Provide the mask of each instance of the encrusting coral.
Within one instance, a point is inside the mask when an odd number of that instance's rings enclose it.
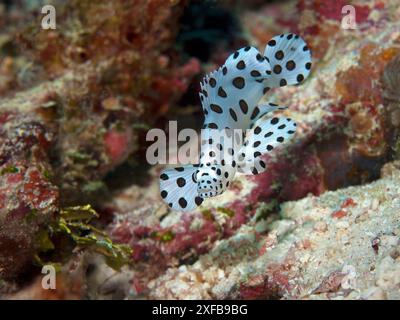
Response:
[[[35,238],[41,226],[45,227],[53,218],[57,219],[62,206],[82,204],[99,199],[99,193],[104,196],[105,184],[101,181],[107,173],[123,162],[138,149],[137,138],[145,127],[153,123],[167,111],[185,92],[191,78],[200,69],[197,60],[192,59],[185,65],[178,67],[173,54],[169,56],[166,52],[173,41],[182,4],[177,1],[104,1],[57,1],[57,29],[42,30],[40,26],[41,20],[40,7],[29,8],[16,5],[0,10],[5,25],[0,34],[0,80],[0,90],[3,98],[0,102],[0,183],[2,191],[0,197],[0,275],[11,279],[29,265],[37,248]]]

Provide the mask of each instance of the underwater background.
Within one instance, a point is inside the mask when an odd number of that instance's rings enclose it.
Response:
[[[1,0],[0,5],[0,297],[4,299],[400,299],[400,2],[396,0],[300,0],[296,1],[238,0],[67,0]],[[312,52],[312,67],[310,76],[299,85],[270,90],[264,99],[289,107],[281,113],[297,122],[297,134],[285,148],[268,159],[266,172],[253,176],[238,176],[226,192],[205,202],[193,212],[183,213],[169,209],[159,195],[159,175],[164,165],[150,166],[146,160],[146,132],[153,127],[168,130],[168,120],[178,120],[178,129],[202,127],[203,115],[198,94],[203,76],[219,67],[232,52],[247,45],[262,49],[273,36],[289,32],[301,35]],[[44,29],[42,7],[51,4],[56,12],[56,28]],[[54,291],[43,288],[43,269],[51,265],[57,271]]]

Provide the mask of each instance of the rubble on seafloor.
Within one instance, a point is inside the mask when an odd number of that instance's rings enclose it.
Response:
[[[291,31],[303,36],[313,53],[313,66],[310,78],[299,86],[271,90],[264,99],[290,107],[283,112],[298,122],[298,131],[293,143],[266,160],[269,170],[254,177],[240,176],[222,196],[205,201],[199,209],[188,214],[170,211],[158,195],[158,176],[161,166],[144,171],[142,166],[137,167],[131,184],[120,186],[111,196],[97,206],[98,212],[110,221],[105,230],[115,242],[129,245],[133,250],[130,264],[117,271],[105,264],[101,257],[82,252],[72,258],[78,270],[86,270],[69,279],[67,264],[61,271],[63,282],[76,284],[70,295],[67,285],[62,286],[64,291],[54,297],[120,298],[223,299],[399,299],[399,224],[400,216],[399,163],[390,161],[399,157],[400,100],[397,92],[400,48],[400,12],[395,1],[350,1],[357,11],[357,29],[343,29],[341,8],[349,1],[298,0],[242,9],[239,19],[248,42],[260,48],[274,35]],[[25,174],[16,159],[38,167],[44,177],[54,173],[57,178],[49,184],[50,191],[58,185],[65,202],[77,200],[73,190],[88,190],[104,183],[104,175],[126,160],[140,146],[131,125],[147,120],[147,114],[161,115],[187,88],[188,79],[201,71],[197,60],[191,60],[185,67],[169,66],[162,72],[150,68],[159,85],[149,82],[144,90],[150,96],[131,95],[142,79],[131,79],[126,74],[138,67],[134,62],[125,70],[126,57],[131,47],[126,48],[111,36],[111,42],[116,46],[124,78],[108,89],[113,95],[99,100],[104,85],[92,81],[100,75],[119,74],[121,68],[115,68],[115,58],[104,59],[100,51],[87,51],[89,63],[75,66],[80,71],[68,72],[70,64],[60,66],[60,58],[43,65],[50,70],[64,70],[55,80],[26,90],[0,104],[0,109],[18,109],[17,115],[3,113],[10,129],[18,127],[21,119],[24,124],[33,122],[40,130],[29,130],[29,135],[37,134],[24,142],[40,150],[36,153],[7,157],[7,171],[0,178],[14,180],[16,174]],[[44,294],[33,284],[10,297],[39,297]],[[45,203],[52,206],[45,219],[58,212],[58,193]],[[217,53],[204,68],[211,71],[228,53]],[[165,62],[154,41],[142,54],[154,53],[159,62]],[[169,6],[160,6],[159,28],[172,12]],[[2,130],[10,146],[17,145],[14,130]],[[73,117],[54,118],[52,104]],[[75,119],[84,120],[85,130],[77,130]],[[151,38],[160,28],[143,31]],[[115,170],[111,175],[112,184],[118,184]],[[134,31],[133,46],[141,38]],[[178,87],[178,91],[170,98],[169,90]],[[93,5],[92,10],[103,10],[107,7]],[[168,84],[178,82],[186,78],[182,86]],[[56,140],[58,148],[47,149]],[[154,100],[151,96],[159,92],[164,93]],[[164,108],[158,103],[168,99]],[[84,188],[85,182],[91,182],[91,187]],[[29,202],[25,207],[34,208]],[[123,83],[131,83],[127,89]]]
[[[217,242],[209,253],[200,257],[193,265],[185,265],[168,269],[163,275],[149,283],[150,292],[149,296],[153,298],[190,299],[225,299],[229,298],[242,299],[269,299],[273,298],[296,299],[400,299],[399,287],[400,283],[400,188],[398,182],[400,178],[400,165],[398,161],[384,166],[382,179],[363,186],[358,186],[327,192],[318,197],[311,195],[297,201],[290,201],[283,204],[280,211],[280,219],[270,222],[253,219],[241,228],[230,238]]]

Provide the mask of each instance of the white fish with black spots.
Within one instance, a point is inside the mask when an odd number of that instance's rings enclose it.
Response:
[[[307,78],[311,69],[311,53],[303,39],[297,35],[289,33],[276,36],[267,43],[263,56],[256,48],[249,46],[238,50],[229,56],[224,65],[204,77],[201,83],[200,98],[205,119],[201,134],[201,151],[199,164],[166,169],[160,174],[160,193],[162,198],[172,209],[185,212],[193,210],[207,198],[222,194],[229,186],[237,172],[245,174],[258,174],[266,170],[266,165],[262,159],[263,155],[270,152],[277,146],[290,140],[296,131],[296,123],[290,118],[270,116],[268,113],[286,108],[272,103],[259,106],[259,101],[271,88],[299,84]]]

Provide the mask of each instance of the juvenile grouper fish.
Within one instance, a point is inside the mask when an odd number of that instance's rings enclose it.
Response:
[[[267,166],[262,159],[265,154],[270,152],[277,146],[290,140],[296,131],[296,123],[290,118],[271,116],[271,112],[284,109],[285,107],[270,103],[259,105],[260,100],[271,88],[300,84],[309,75],[311,67],[311,53],[304,40],[297,35],[290,33],[273,37],[267,44],[263,55],[255,48],[250,46],[239,49],[229,56],[224,65],[204,77],[201,83],[200,98],[205,119],[201,135],[201,150],[199,164],[191,164],[163,170],[160,176],[160,193],[163,200],[174,210],[187,212],[193,210],[207,198],[218,196],[227,189],[237,173],[256,175],[265,171]]]

